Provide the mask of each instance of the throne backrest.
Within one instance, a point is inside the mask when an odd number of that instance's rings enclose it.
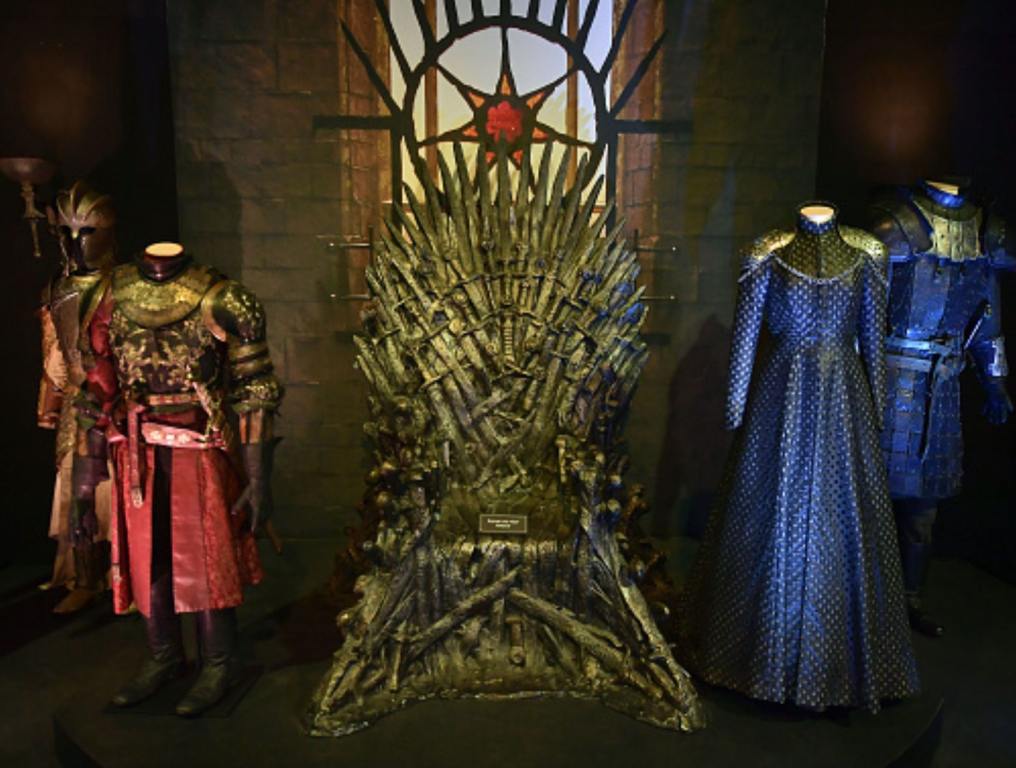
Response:
[[[522,156],[514,182],[503,153],[491,167],[481,151],[472,175],[458,145],[452,169],[439,153],[442,192],[424,176],[424,199],[419,200],[406,188],[411,215],[396,205],[377,244],[366,275],[371,297],[357,341],[357,364],[368,380],[373,421],[366,428],[375,441],[378,463],[402,467],[440,465],[452,495],[472,505],[502,507],[533,498],[553,499],[565,443],[601,451],[608,463],[619,461],[619,429],[647,355],[639,331],[645,315],[636,256],[620,239],[620,224],[605,232],[613,204],[594,210],[602,178],[586,188],[579,181],[566,191],[567,151],[552,171],[552,147],[546,147],[537,173],[532,173],[528,153]],[[584,180],[585,161],[577,168],[576,179]]]

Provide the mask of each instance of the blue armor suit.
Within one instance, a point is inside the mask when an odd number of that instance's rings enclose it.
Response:
[[[931,553],[932,530],[939,500],[959,494],[962,474],[962,442],[959,374],[971,360],[986,394],[985,414],[992,423],[1003,423],[1013,408],[1005,389],[1007,365],[1000,320],[998,270],[1014,267],[1002,220],[971,203],[958,187],[925,181],[914,188],[901,190],[872,204],[871,230],[889,252],[888,334],[886,339],[888,395],[881,444],[887,464],[890,491],[894,502],[911,626],[931,636],[942,635],[943,627],[922,608],[921,593]]]

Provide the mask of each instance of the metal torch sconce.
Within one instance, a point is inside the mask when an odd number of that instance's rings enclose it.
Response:
[[[28,222],[32,233],[33,253],[36,258],[41,258],[41,253],[38,234],[38,222],[46,216],[36,208],[35,191],[34,186],[48,182],[53,176],[56,170],[56,165],[44,159],[35,157],[10,157],[0,159],[0,172],[12,180],[20,184],[21,194],[25,204],[23,216]]]

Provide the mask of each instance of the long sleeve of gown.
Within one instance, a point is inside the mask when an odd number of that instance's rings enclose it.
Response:
[[[725,414],[725,427],[730,430],[738,428],[742,421],[752,374],[758,339],[762,325],[771,269],[768,254],[760,256],[756,249],[748,253],[739,283],[733,330],[729,369],[729,378]]]

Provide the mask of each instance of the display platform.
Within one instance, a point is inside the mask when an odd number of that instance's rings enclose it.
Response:
[[[340,739],[304,736],[300,716],[329,663],[319,662],[277,668],[262,675],[228,717],[188,721],[172,716],[133,717],[105,712],[105,700],[90,692],[53,715],[57,754],[63,766],[249,766],[275,765],[328,766],[486,767],[565,766],[769,766],[808,765],[839,766],[929,766],[941,732],[945,702],[932,691],[908,702],[890,705],[877,715],[864,712],[809,713],[752,702],[728,692],[701,687],[709,723],[705,730],[691,734],[676,733],[636,722],[593,701],[555,698],[491,701],[427,701],[388,716],[364,731]]]
[[[108,620],[108,608],[95,610],[98,629],[79,628],[70,643],[98,663],[90,676],[78,678],[72,695],[53,702],[52,718],[55,752],[63,766],[172,766],[176,768],[290,766],[437,768],[528,768],[532,766],[559,768],[645,768],[685,766],[929,766],[944,723],[943,681],[951,680],[957,663],[946,644],[921,643],[925,693],[913,700],[887,706],[877,715],[855,710],[816,714],[754,702],[730,692],[698,684],[708,717],[706,729],[690,734],[668,731],[636,721],[593,701],[549,697],[520,700],[430,700],[407,707],[350,736],[336,739],[306,737],[301,719],[340,642],[335,623],[336,609],[317,588],[328,572],[336,546],[328,542],[287,542],[286,557],[266,559],[269,577],[240,611],[240,659],[258,665],[259,676],[241,696],[233,696],[204,718],[184,721],[171,713],[183,690],[168,691],[138,715],[106,709],[109,697],[144,657],[140,617]],[[663,541],[673,573],[684,572],[695,542],[676,539]],[[973,585],[953,576],[962,594],[969,595]],[[966,712],[973,703],[955,703],[949,711]],[[964,680],[977,678],[969,664]],[[950,613],[958,630],[965,623]]]
[[[129,717],[136,716],[175,716],[176,705],[186,694],[190,688],[197,680],[198,670],[192,665],[187,674],[171,682],[154,696],[134,706],[123,708],[108,702],[103,714]],[[205,718],[229,718],[233,712],[263,672],[262,667],[248,665],[233,671],[234,681],[227,693],[217,704],[202,715]]]

